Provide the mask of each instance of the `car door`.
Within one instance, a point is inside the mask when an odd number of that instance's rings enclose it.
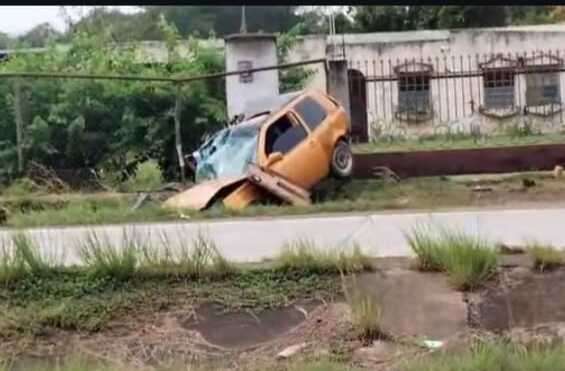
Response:
[[[286,112],[268,126],[261,142],[262,150],[268,167],[300,186],[305,188],[309,188],[320,180],[320,175],[325,171],[322,169],[312,168],[310,159],[316,156],[319,151],[316,147],[315,142],[310,140],[310,133],[298,118],[295,112],[286,109]],[[277,154],[281,154],[276,162],[271,163],[268,157]]]

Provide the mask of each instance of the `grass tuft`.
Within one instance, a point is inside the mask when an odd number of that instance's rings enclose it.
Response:
[[[83,263],[94,276],[101,277],[111,277],[122,280],[130,279],[136,273],[137,268],[139,252],[142,245],[136,235],[131,236],[124,230],[122,242],[120,247],[115,244],[106,236],[103,239],[93,232],[89,233],[85,241],[81,242],[79,246],[79,252]]]
[[[541,272],[557,268],[561,266],[565,263],[565,258],[562,252],[558,250],[554,247],[550,245],[537,242],[536,241],[527,243],[527,250],[533,258],[534,264],[534,269]]]
[[[375,296],[360,287],[355,276],[352,276],[352,285],[348,288],[344,275],[342,273],[341,278],[343,291],[351,310],[352,322],[355,330],[360,338],[369,343],[377,339],[382,338],[384,333],[381,327],[382,313],[381,308]]]
[[[413,251],[418,257],[418,267],[425,271],[439,271],[446,272],[452,285],[456,288],[462,290],[472,290],[493,275],[497,266],[497,254],[493,245],[489,242],[478,237],[441,227],[436,235],[432,229],[425,230],[420,228],[415,228],[412,233],[406,234],[409,243]]]
[[[8,245],[5,240],[3,240],[0,249],[0,284],[8,284],[25,276],[27,272],[26,267],[20,255],[16,254],[14,249],[9,246]]]
[[[501,342],[493,343],[488,342],[475,345],[469,350],[458,353],[437,352],[428,357],[418,359],[413,361],[409,361],[400,367],[400,371],[486,371],[501,370],[524,371],[550,371],[563,370],[565,363],[565,350],[564,346],[538,347],[525,349],[516,345]]]
[[[161,234],[162,244],[161,249],[157,249],[150,247],[144,247],[142,250],[142,258],[141,269],[150,274],[159,274],[179,276],[194,278],[198,279],[207,276],[224,277],[235,272],[236,268],[226,259],[222,256],[213,240],[200,233],[187,245],[183,237],[179,238],[180,244],[174,249],[171,248],[172,242],[166,234]]]
[[[370,257],[364,254],[358,245],[354,245],[350,248],[336,248],[332,249],[320,248],[313,241],[305,239],[298,239],[284,245],[280,253],[276,259],[278,269],[285,270],[296,270],[314,273],[336,273],[341,271],[346,272],[358,272],[373,269]]]

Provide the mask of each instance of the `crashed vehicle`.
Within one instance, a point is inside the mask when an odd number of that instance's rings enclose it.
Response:
[[[209,206],[215,201],[223,197],[224,206],[234,209],[241,209],[266,197],[265,189],[260,183],[261,173],[285,181],[287,186],[299,189],[309,190],[330,174],[338,178],[346,178],[351,175],[353,168],[353,158],[349,143],[350,127],[346,113],[341,105],[330,95],[314,90],[281,95],[271,99],[254,102],[251,109],[245,109],[241,123],[220,130],[210,138],[191,156],[195,166],[195,181],[197,185],[184,192],[173,197],[165,203],[165,207],[203,209]],[[250,177],[250,168],[256,169],[255,175]]]

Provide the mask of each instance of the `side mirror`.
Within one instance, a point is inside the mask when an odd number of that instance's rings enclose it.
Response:
[[[280,152],[276,152],[272,153],[268,156],[266,166],[270,166],[277,162],[278,162],[283,159],[283,154]]]

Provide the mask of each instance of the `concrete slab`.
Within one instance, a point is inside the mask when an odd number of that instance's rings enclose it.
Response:
[[[457,334],[467,328],[467,309],[463,299],[463,294],[454,290],[449,286],[445,275],[440,274],[424,273],[403,269],[394,268],[387,271],[374,274],[369,274],[359,277],[358,281],[363,289],[375,294],[381,303],[383,330],[394,336],[424,337],[433,340],[444,340]]]

